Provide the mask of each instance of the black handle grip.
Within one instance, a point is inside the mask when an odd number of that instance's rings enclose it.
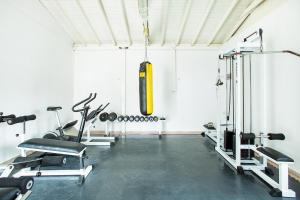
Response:
[[[271,140],[285,140],[285,135],[281,133],[268,133],[268,139]]]
[[[110,104],[111,103],[107,103],[102,109],[101,107],[101,111],[105,110]]]
[[[97,94],[98,93],[94,93],[94,96],[87,101],[84,105],[84,107],[85,107],[96,98]]]
[[[84,110],[84,108],[80,109],[76,109],[76,107],[85,102],[91,99],[92,95],[92,93],[90,93],[89,97],[81,101],[73,106],[72,109],[73,112],[80,112]]]
[[[29,115],[27,116],[22,116],[14,118],[7,120],[7,122],[9,125],[13,125],[18,123],[22,123],[28,121],[34,120],[36,119],[36,115]]]
[[[3,122],[5,122],[9,120],[10,119],[16,118],[17,117],[13,114],[8,115],[4,116],[2,114],[0,117],[0,123]]]

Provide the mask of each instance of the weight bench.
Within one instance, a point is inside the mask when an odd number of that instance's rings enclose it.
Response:
[[[294,160],[286,155],[271,148],[267,147],[260,147],[256,148],[251,149],[256,152],[259,156],[262,156],[278,165],[279,171],[279,182],[274,181],[274,180],[269,177],[264,173],[262,171],[253,169],[252,171],[262,178],[273,187],[273,190],[269,193],[273,196],[282,197],[295,197],[296,195],[294,191],[290,189],[289,190],[288,173],[288,165],[294,163]]]
[[[42,152],[51,154],[66,155],[80,158],[79,169],[55,170],[32,170],[30,167],[22,169],[13,175],[13,177],[30,176],[80,176],[82,179],[82,181],[88,176],[92,169],[92,166],[90,165],[85,168],[84,163],[84,158],[83,156],[86,149],[85,145],[80,143],[74,142],[57,140],[37,138],[26,140],[26,141],[18,145],[18,149],[20,149],[22,158],[27,156],[26,152],[29,151]]]

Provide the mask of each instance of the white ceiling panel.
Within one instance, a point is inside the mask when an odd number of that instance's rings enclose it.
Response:
[[[228,34],[232,33],[247,10],[259,1],[263,2],[265,0],[148,0],[149,10],[150,44],[179,46],[180,45],[202,45],[223,44],[228,37]],[[143,28],[141,18],[138,11],[138,0],[38,0],[49,13],[65,30],[73,40],[75,45],[89,45],[87,44],[121,46],[140,45],[144,43]]]

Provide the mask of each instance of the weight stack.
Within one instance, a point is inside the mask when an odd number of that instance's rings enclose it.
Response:
[[[254,157],[254,152],[251,150],[246,149],[242,149],[241,152],[241,159],[250,159]],[[254,145],[255,141],[255,139],[241,139],[241,144],[244,145],[248,144],[253,145]],[[235,145],[236,143],[235,136],[234,134],[233,141],[233,156],[236,157],[236,148],[235,150],[236,145]]]
[[[233,149],[233,139],[235,135],[233,131],[231,131],[225,130],[224,133],[224,147],[225,151],[232,151]]]

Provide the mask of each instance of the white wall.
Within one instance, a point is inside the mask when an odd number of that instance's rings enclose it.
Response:
[[[176,50],[176,57],[177,69],[175,66],[175,51],[164,49],[150,49],[147,56],[153,65],[154,89],[154,115],[164,116],[168,119],[165,128],[166,131],[198,131],[203,130],[202,125],[210,121],[215,121],[216,106],[215,93],[215,86],[217,63],[217,50]],[[127,114],[132,115],[140,114],[139,105],[138,72],[140,63],[144,58],[144,50],[135,48],[126,51],[126,63],[124,50],[79,50],[75,51],[74,101],[77,101],[88,95],[89,92],[97,92],[99,96],[93,107],[108,101],[111,103],[109,111],[114,111],[118,113],[122,113],[122,86],[124,83],[125,64],[126,66],[126,110]],[[157,130],[155,124],[147,123],[127,123],[127,131],[152,131]],[[103,130],[105,126],[100,124],[97,129]],[[121,130],[119,125],[115,125],[115,131]]]
[[[286,141],[270,141],[269,145],[290,156],[296,160],[295,165],[291,167],[300,173],[300,160],[299,147],[300,139],[299,135],[300,109],[300,92],[299,88],[300,82],[300,58],[287,54],[272,54],[274,55],[255,56],[254,66],[257,70],[253,74],[254,79],[261,84],[256,86],[255,95],[256,104],[254,108],[256,132],[264,130],[263,123],[263,109],[265,109],[267,121],[266,126],[267,132],[284,132],[286,136]],[[265,50],[282,50],[289,49],[300,53],[300,28],[299,24],[300,14],[300,0],[289,0],[282,3],[266,16],[262,17],[263,13],[279,1],[268,1],[259,8],[249,19],[238,35],[227,43],[224,48],[232,47],[244,36],[252,32],[261,27],[264,32],[264,38]],[[266,102],[265,108],[262,107],[264,98]],[[266,71],[265,80],[263,75],[264,67]],[[264,82],[267,90],[263,91]]]
[[[26,139],[36,136],[40,136],[48,130],[53,129],[55,125],[54,116],[46,111],[46,107],[50,105],[60,105],[64,107],[66,115],[62,119],[71,119],[72,113],[69,109],[72,103],[73,93],[73,62],[72,43],[66,35],[54,22],[48,14],[38,2],[33,0],[24,1],[0,0],[0,25],[1,29],[0,34],[0,53],[1,57],[0,62],[1,79],[0,90],[0,111],[9,114],[13,113],[17,115],[36,114],[38,119],[33,122],[28,122]],[[5,123],[0,123],[1,138],[0,143],[0,161],[6,160],[18,154],[16,147],[20,140],[14,134],[22,132],[22,125],[18,124],[13,126],[9,126]]]

